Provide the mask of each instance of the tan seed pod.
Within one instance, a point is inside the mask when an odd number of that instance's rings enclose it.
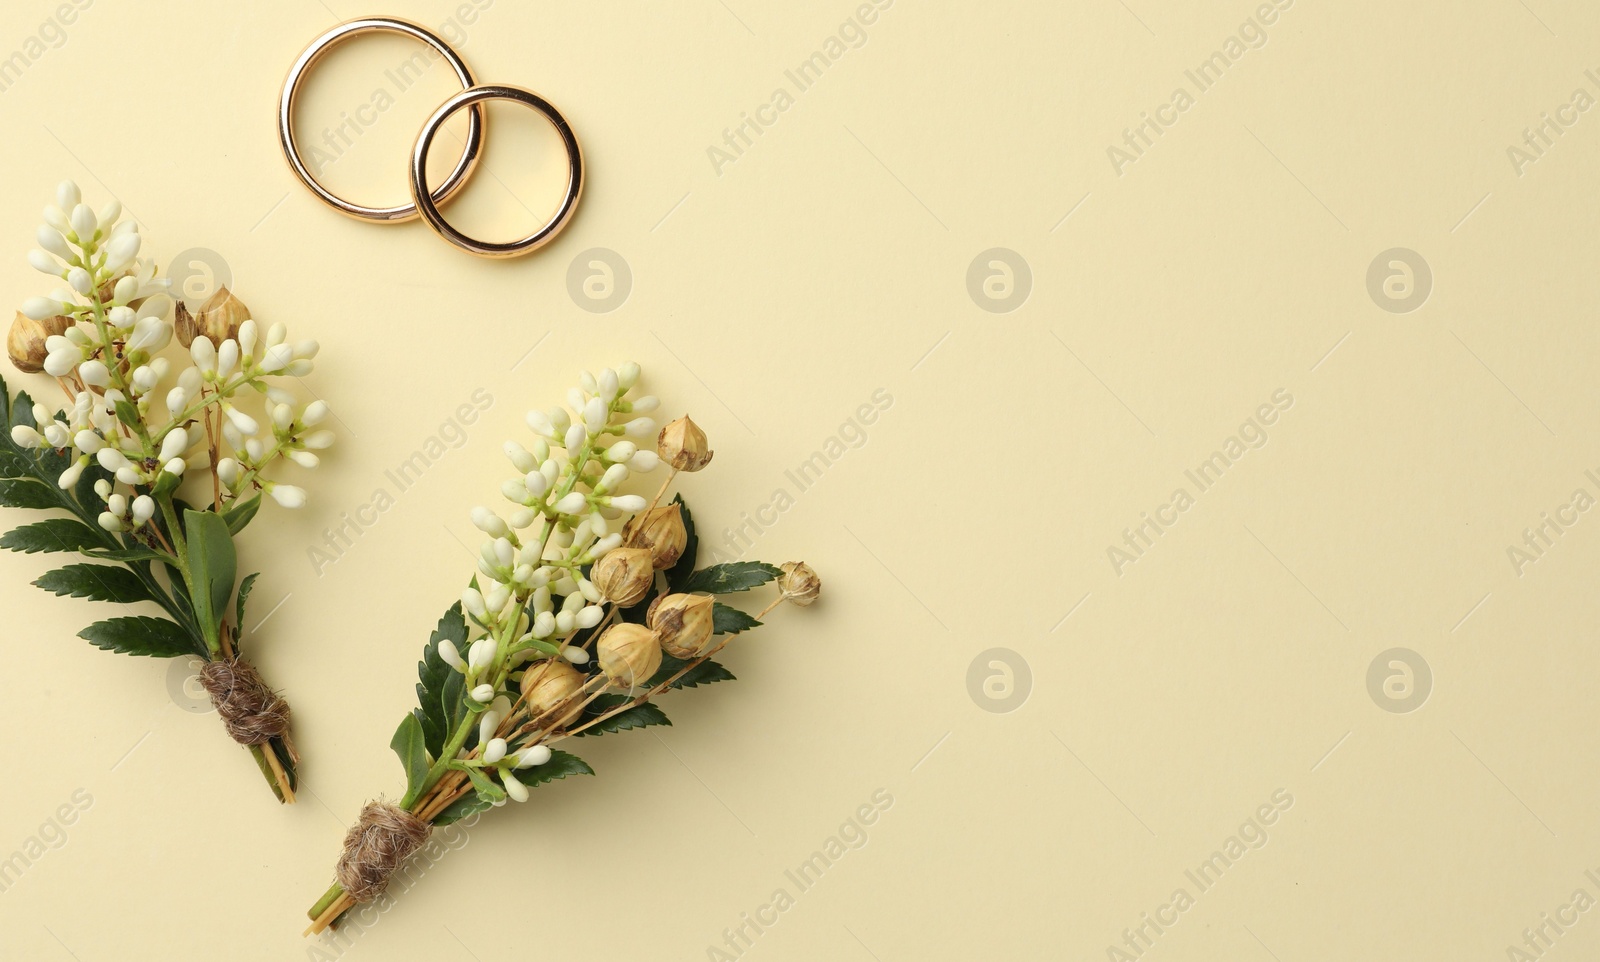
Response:
[[[590,578],[606,600],[623,607],[635,605],[645,597],[654,583],[655,573],[649,550],[642,548],[616,548],[603,555],[593,566]]]
[[[60,315],[38,322],[18,311],[8,334],[8,353],[15,367],[24,373],[38,373],[42,371],[44,362],[47,356],[46,339],[51,336],[60,335],[73,324],[72,318]]]
[[[714,452],[709,449],[706,434],[689,417],[683,416],[665,425],[658,435],[657,452],[661,459],[677,471],[698,472],[711,462]]]
[[[628,525],[624,534],[624,543],[630,546],[647,549],[651,556],[653,567],[658,570],[668,568],[677,563],[687,545],[687,535],[679,504],[672,504],[652,509],[634,518]]]
[[[658,633],[644,626],[631,623],[618,623],[607,629],[597,644],[598,661],[601,670],[613,685],[631,690],[645,685],[659,670],[662,654]]]
[[[181,344],[188,348],[196,336],[205,336],[215,345],[220,345],[225,340],[237,338],[239,329],[244,321],[251,319],[251,313],[246,305],[223,285],[208,299],[198,311],[191,313],[183,301],[179,300],[175,309],[174,331]]]
[[[708,595],[682,594],[669,594],[656,599],[649,608],[647,620],[660,637],[660,644],[666,653],[683,660],[693,659],[702,654],[712,638],[714,630],[714,599]]]
[[[521,688],[528,713],[532,719],[537,719],[540,727],[553,728],[569,725],[581,712],[581,699],[572,697],[584,684],[584,676],[561,658],[552,658],[528,666],[521,681]],[[552,711],[564,704],[568,706],[559,712]]]
[[[786,600],[799,606],[808,606],[816,601],[820,592],[821,581],[817,574],[804,562],[790,562],[780,565],[782,573],[779,579],[779,585]]]

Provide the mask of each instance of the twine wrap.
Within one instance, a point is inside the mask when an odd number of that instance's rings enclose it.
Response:
[[[199,679],[209,694],[231,737],[242,745],[260,745],[285,736],[289,727],[290,710],[287,702],[270,688],[251,664],[240,659],[209,661],[200,670]]]
[[[404,861],[424,845],[429,838],[431,826],[414,815],[387,802],[371,801],[364,806],[356,824],[347,832],[335,874],[336,880],[355,903],[369,902],[380,896]]]

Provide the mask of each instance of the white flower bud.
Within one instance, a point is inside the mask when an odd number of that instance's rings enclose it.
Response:
[[[551,749],[543,745],[536,745],[520,750],[517,755],[514,767],[523,768],[541,765],[547,763],[552,756]]]
[[[651,418],[641,417],[628,422],[625,428],[626,436],[637,438],[647,437],[655,433],[655,423]]]
[[[481,671],[491,665],[497,652],[497,643],[491,638],[484,637],[477,640],[469,647],[468,660],[469,667],[476,671]]]
[[[519,803],[526,802],[529,797],[529,790],[508,771],[500,771],[501,780],[510,799]]]
[[[19,425],[11,429],[11,438],[17,446],[28,449],[36,449],[44,446],[44,439],[36,429],[23,425]]]
[[[453,642],[448,639],[442,639],[439,643],[437,648],[439,656],[444,662],[457,671],[466,673],[467,667]]]
[[[466,612],[480,621],[486,618],[487,610],[483,597],[479,591],[470,587],[463,590],[461,599],[463,607]]]
[[[80,458],[72,463],[58,476],[57,482],[59,489],[66,490],[72,488],[79,480],[88,462],[88,458]]]
[[[301,440],[307,448],[317,450],[327,449],[334,443],[335,435],[331,430],[321,430],[307,435]]]
[[[579,665],[587,664],[590,659],[590,655],[586,650],[580,647],[570,646],[562,647],[561,655],[565,660],[572,664]]]
[[[123,530],[123,525],[119,517],[108,511],[100,514],[97,519],[100,526],[107,531],[115,533]]]
[[[60,182],[57,187],[56,198],[56,204],[62,211],[73,211],[81,201],[81,191],[74,181],[68,179]]]
[[[180,457],[188,447],[188,435],[183,429],[176,429],[169,432],[163,440],[160,451],[160,458],[164,461]]]
[[[492,738],[486,743],[483,754],[483,760],[489,764],[496,764],[503,760],[507,753],[507,744],[504,738]]]
[[[627,512],[635,512],[640,511],[646,506],[647,502],[645,498],[639,495],[625,495],[609,498],[610,506],[620,511]]]
[[[638,449],[634,442],[623,440],[613,444],[602,453],[604,460],[614,463],[621,463],[626,462],[634,456]]]
[[[132,504],[132,515],[135,526],[143,525],[153,517],[156,509],[155,501],[149,495],[139,495]]]
[[[98,462],[105,470],[116,472],[131,466],[128,460],[122,452],[112,447],[107,446],[100,449],[96,454]]]
[[[618,385],[621,391],[625,392],[635,385],[641,373],[641,366],[635,362],[630,361],[623,364],[617,370]]]
[[[616,490],[628,477],[630,472],[625,464],[617,463],[607,468],[600,481],[597,490],[602,491],[609,491]]]
[[[486,704],[493,700],[495,693],[493,686],[488,684],[481,684],[472,689],[470,694],[474,701],[479,703]]]
[[[472,523],[481,531],[493,538],[504,538],[508,532],[508,528],[504,520],[486,507],[480,506],[473,508],[471,513]]]
[[[597,605],[588,605],[579,611],[575,619],[576,626],[581,629],[593,628],[600,623],[604,616],[604,609]]]
[[[306,406],[300,417],[301,423],[307,426],[313,426],[322,422],[330,414],[330,409],[326,402],[318,400]]]
[[[94,288],[93,279],[88,271],[80,267],[75,267],[68,271],[66,281],[77,293],[87,296]]]
[[[42,273],[57,277],[61,276],[62,268],[60,262],[45,251],[36,248],[29,251],[28,260],[30,265]]]
[[[587,505],[587,497],[581,492],[574,491],[566,495],[553,506],[558,513],[568,515],[576,515],[584,511]]]
[[[82,362],[79,366],[79,375],[85,384],[91,387],[102,388],[108,387],[110,383],[109,371],[104,363],[97,359]]]
[[[301,488],[292,485],[272,484],[269,488],[269,493],[281,506],[292,509],[301,507],[306,503],[307,497],[306,492]]]
[[[659,398],[654,396],[646,395],[637,399],[632,402],[632,410],[636,413],[642,414],[651,412],[655,410],[659,407]]]
[[[565,431],[564,442],[565,448],[576,458],[589,437],[583,424],[573,424]]]
[[[584,424],[589,435],[598,435],[606,425],[609,414],[606,403],[599,397],[593,397],[588,400],[583,407],[583,414]]]

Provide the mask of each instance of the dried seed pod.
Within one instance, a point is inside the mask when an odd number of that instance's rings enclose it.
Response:
[[[801,606],[807,606],[815,602],[819,596],[821,581],[815,572],[804,562],[790,562],[780,565],[782,573],[779,579],[779,586],[786,601]]]
[[[657,441],[657,452],[661,459],[677,471],[696,472],[704,468],[712,459],[714,452],[709,449],[706,434],[689,417],[683,416],[665,425],[659,433]]]
[[[714,626],[714,599],[708,595],[682,594],[669,594],[656,599],[649,608],[646,620],[659,636],[662,648],[673,657],[685,660],[696,658],[703,652],[713,636]]]
[[[660,666],[662,654],[658,633],[644,626],[630,623],[618,623],[607,629],[597,644],[599,667],[613,685],[631,690],[643,686],[654,676]]]
[[[174,331],[181,344],[187,348],[197,336],[205,336],[215,345],[221,345],[225,340],[237,338],[240,325],[252,317],[248,307],[223,286],[206,301],[198,311],[191,313],[180,298],[175,309]]]
[[[36,321],[18,311],[8,334],[8,353],[15,367],[24,373],[40,373],[47,355],[46,339],[51,336],[60,335],[73,324],[72,318],[62,315],[51,317],[43,321]]]
[[[553,658],[528,666],[521,681],[521,689],[530,718],[539,719],[541,727],[552,728],[569,725],[581,712],[581,700],[571,697],[585,684],[583,675],[562,659]],[[556,714],[551,711],[570,701],[570,707]]]
[[[616,548],[603,555],[593,566],[590,578],[606,600],[623,607],[635,605],[645,597],[654,583],[655,573],[649,550],[642,548]]]
[[[652,509],[634,518],[627,527],[624,534],[624,543],[630,546],[647,549],[651,556],[653,567],[658,570],[671,567],[679,560],[687,544],[687,535],[679,504],[672,504]]]

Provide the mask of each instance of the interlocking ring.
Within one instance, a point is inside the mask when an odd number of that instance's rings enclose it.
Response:
[[[424,220],[441,236],[459,248],[481,256],[497,258],[515,257],[535,250],[549,242],[567,225],[574,213],[582,192],[584,175],[581,149],[571,127],[561,113],[540,95],[520,87],[505,85],[482,85],[470,88],[451,97],[426,122],[415,144],[410,169],[410,187],[413,199]],[[463,108],[478,110],[477,105],[490,100],[503,100],[521,103],[544,115],[560,135],[567,155],[569,176],[566,191],[554,215],[535,232],[519,240],[505,243],[480,241],[464,234],[446,221],[426,185],[427,157],[437,132],[451,115]]]
[[[550,242],[572,219],[584,187],[584,168],[581,148],[566,118],[542,96],[518,86],[476,84],[466,63],[446,42],[419,25],[398,18],[368,17],[343,23],[319,37],[297,58],[289,73],[279,103],[278,127],[281,144],[291,169],[319,199],[345,215],[381,223],[399,223],[420,216],[438,234],[460,249],[485,257],[504,258],[526,254]],[[334,45],[353,36],[380,31],[399,33],[427,44],[447,60],[464,89],[449,99],[426,121],[415,143],[408,172],[412,203],[391,207],[367,207],[342,199],[320,184],[301,158],[293,127],[293,114],[303,77]],[[439,208],[469,180],[481,157],[486,116],[482,103],[493,100],[514,101],[538,111],[557,129],[567,155],[569,179],[565,193],[553,216],[532,234],[512,242],[488,242],[469,237],[448,223]],[[427,159],[437,133],[451,116],[463,109],[469,110],[468,138],[463,153],[448,177],[436,189],[427,187]]]
[[[280,141],[289,165],[302,182],[322,201],[342,213],[356,218],[384,223],[400,223],[416,218],[419,211],[414,203],[382,208],[360,205],[338,197],[319,183],[302,159],[293,129],[293,112],[297,102],[301,82],[308,71],[340,42],[367,33],[391,32],[409,36],[426,44],[442,55],[465,88],[471,88],[475,82],[466,63],[445,41],[418,24],[392,17],[367,17],[337,25],[311,43],[291,67],[279,101],[278,122]],[[470,116],[466,148],[452,172],[433,194],[435,200],[446,200],[464,185],[480,159],[484,135],[482,110],[474,108]]]

